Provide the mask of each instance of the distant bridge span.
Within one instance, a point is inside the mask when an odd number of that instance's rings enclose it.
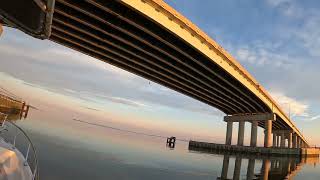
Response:
[[[0,12],[3,16],[1,20],[5,25],[15,27],[37,38],[48,39],[62,45],[96,58],[160,84],[198,100],[218,109],[227,114],[224,120],[228,122],[227,138],[226,144],[232,137],[232,122],[239,122],[238,145],[243,145],[244,122],[252,122],[252,133],[259,126],[265,129],[265,147],[271,147],[271,133],[273,133],[273,146],[284,146],[284,141],[288,138],[288,147],[306,147],[310,145],[296,126],[266,91],[235,59],[213,40],[195,25],[161,0],[86,0],[82,1],[74,0],[34,0],[37,4],[30,1],[32,8],[40,10],[39,19],[43,19],[33,28],[25,28],[32,17],[24,18],[24,22],[17,20],[19,16],[4,8],[3,3],[11,9],[10,2],[0,3]],[[256,147],[256,132],[251,135],[251,145]]]

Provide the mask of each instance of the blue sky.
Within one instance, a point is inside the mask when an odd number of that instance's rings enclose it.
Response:
[[[320,1],[276,0],[263,0],[259,1],[249,0],[226,0],[222,1],[200,0],[165,0],[172,6],[197,25],[229,52],[260,82],[283,107],[286,112],[290,112],[295,122],[312,144],[320,144],[317,130],[320,124],[320,86],[318,82],[320,75],[319,69],[320,65],[320,22]],[[63,95],[64,98],[71,98],[79,100],[79,107],[85,105],[91,108],[107,112],[119,122],[133,125],[137,120],[143,129],[157,128],[161,130],[169,129],[172,133],[177,132],[188,138],[206,138],[214,141],[223,142],[226,124],[222,121],[224,115],[217,110],[185,96],[136,76],[94,59],[48,41],[37,40],[15,30],[7,28],[0,39],[0,53],[2,57],[0,69],[3,77],[12,77],[19,80],[25,85]]]

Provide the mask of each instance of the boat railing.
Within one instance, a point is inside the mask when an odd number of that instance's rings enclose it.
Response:
[[[35,147],[31,140],[24,130],[18,126],[14,123],[6,120],[6,116],[5,119],[1,122],[0,137],[2,137],[6,142],[11,144],[13,149],[16,148],[19,150],[24,157],[25,163],[24,161],[24,166],[29,166],[31,170],[33,178],[33,180],[39,180],[39,167],[37,155]],[[0,115],[2,114],[1,112]]]

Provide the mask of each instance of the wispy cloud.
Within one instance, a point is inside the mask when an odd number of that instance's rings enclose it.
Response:
[[[279,54],[276,50],[276,45],[272,45],[272,46],[268,45],[267,43],[263,44],[256,42],[249,46],[240,47],[234,48],[238,50],[235,50],[236,54],[235,55],[239,61],[249,64],[252,64],[258,66],[263,66],[268,65],[272,67],[283,68],[288,68],[293,65],[292,59],[287,55],[285,54]]]
[[[296,99],[289,97],[284,94],[280,92],[270,92],[271,96],[278,102],[280,106],[287,111],[288,114],[290,110],[290,114],[294,116],[307,116],[310,114],[308,113],[309,107],[308,103],[296,100]]]
[[[267,4],[271,6],[272,7],[276,8],[284,15],[290,17],[299,18],[303,16],[303,9],[294,1],[296,0],[266,0]]]

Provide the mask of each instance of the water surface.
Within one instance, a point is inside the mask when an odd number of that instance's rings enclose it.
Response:
[[[267,158],[263,157],[212,153],[203,153],[192,150],[188,150],[188,143],[184,141],[177,141],[175,148],[173,149],[166,146],[166,139],[161,136],[155,136],[156,132],[149,136],[145,134],[136,133],[124,129],[114,128],[106,124],[100,126],[92,120],[84,120],[78,121],[73,119],[71,115],[60,115],[58,119],[54,119],[58,116],[46,116],[46,112],[38,111],[34,111],[27,120],[16,122],[29,133],[37,148],[39,156],[40,166],[40,177],[47,180],[62,179],[98,179],[183,179],[187,180],[195,179],[199,180],[231,178],[238,179],[249,179],[254,178],[259,179],[281,179],[293,177],[295,179],[320,179],[320,169],[318,165],[319,160],[315,159],[283,158],[279,157]]]

